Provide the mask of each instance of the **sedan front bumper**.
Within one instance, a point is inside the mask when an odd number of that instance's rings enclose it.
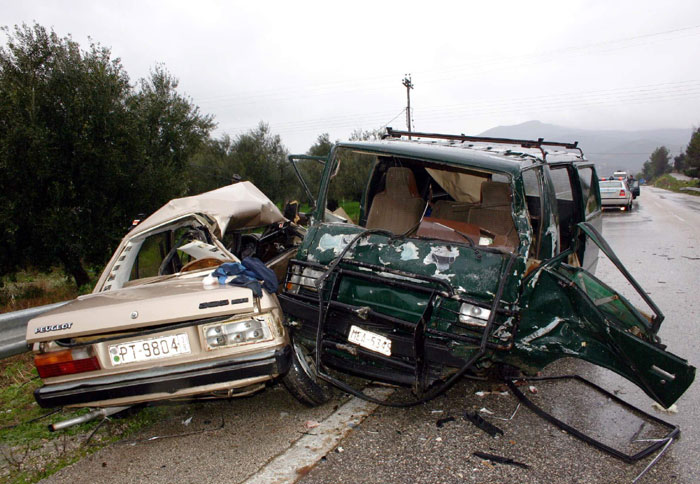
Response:
[[[291,348],[287,346],[281,349],[267,351],[247,356],[168,367],[160,367],[131,373],[96,378],[88,380],[49,385],[38,388],[34,393],[36,400],[41,407],[48,408],[69,405],[77,405],[165,392],[173,394],[183,389],[259,377],[282,375],[288,371],[291,363]]]

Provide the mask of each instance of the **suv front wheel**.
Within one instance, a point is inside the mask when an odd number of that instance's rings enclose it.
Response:
[[[311,358],[307,355],[305,350],[297,343],[293,343],[292,364],[287,374],[283,377],[282,382],[289,392],[302,403],[311,407],[320,405],[327,402],[331,396],[331,389],[326,385],[318,382],[310,365],[313,365]]]

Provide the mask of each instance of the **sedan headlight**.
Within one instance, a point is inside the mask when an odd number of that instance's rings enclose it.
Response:
[[[485,327],[491,314],[491,310],[467,303],[463,303],[460,307],[459,319],[460,323],[478,326]]]
[[[202,329],[207,348],[209,350],[246,344],[255,343],[272,339],[272,335],[269,322],[270,315],[261,315],[250,318],[247,318],[238,320],[212,324],[203,326]]]

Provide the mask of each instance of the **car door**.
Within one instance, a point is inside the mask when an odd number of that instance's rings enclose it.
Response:
[[[567,249],[543,265],[529,277],[522,296],[524,308],[522,312],[514,349],[509,358],[527,358],[539,369],[562,357],[576,357],[609,369],[621,375],[637,385],[653,399],[667,408],[681,396],[694,380],[695,370],[687,361],[666,351],[656,335],[664,316],[654,303],[629,273],[592,223],[582,222],[577,225],[577,237],[585,237],[588,244],[596,245],[611,260],[651,309],[654,315],[647,315],[631,304],[629,300],[597,278],[589,270],[569,264],[569,257],[576,247]]]
[[[555,212],[560,235],[559,246],[559,252],[574,248],[570,263],[578,265],[595,274],[599,249],[593,244],[589,244],[576,228],[577,224],[585,221],[590,223],[600,231],[602,224],[600,197],[595,170],[593,164],[554,163],[549,165],[545,171],[549,175],[547,179],[549,196]]]
[[[577,183],[580,189],[581,203],[581,209],[584,215],[584,221],[593,226],[598,232],[602,232],[602,211],[598,178],[595,167],[592,163],[576,163],[573,172],[578,181]],[[590,273],[595,274],[599,253],[599,249],[597,245],[593,243],[589,243],[585,235],[581,233],[578,240],[577,254],[582,265]]]

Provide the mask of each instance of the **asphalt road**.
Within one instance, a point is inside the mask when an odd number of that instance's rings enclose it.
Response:
[[[330,447],[304,443],[303,437],[316,434],[328,443],[322,426],[349,399],[340,396],[321,408],[309,409],[297,403],[279,386],[247,399],[171,406],[171,417],[127,441],[110,446],[49,478],[46,482],[242,482],[296,445],[318,453],[318,463],[293,468],[292,477],[304,483],[424,482],[429,483],[484,482],[630,482],[651,462],[651,457],[630,465],[608,456],[548,424],[523,407],[509,420],[518,403],[511,394],[494,393],[479,397],[475,392],[494,390],[490,384],[463,380],[444,396],[411,410],[380,407],[363,420],[357,418],[347,424],[348,435]],[[700,363],[700,304],[697,297],[700,278],[700,198],[644,187],[631,212],[605,212],[604,234],[614,250],[667,316],[659,334],[670,350],[690,360],[697,367]],[[666,414],[652,408],[652,401],[632,385],[612,373],[578,361],[564,360],[547,369],[548,374],[580,373],[650,413],[680,425],[683,434],[639,482],[646,483],[700,483],[700,388],[696,382],[679,401],[677,414]],[[636,450],[633,437],[656,438],[661,430],[621,411],[612,403],[574,384],[561,383],[535,383],[537,393],[527,393],[540,405],[589,429],[592,433],[628,451]],[[634,292],[608,262],[600,264],[596,275],[630,297]],[[480,411],[482,416],[504,432],[495,439],[462,418],[465,410]],[[488,462],[471,455],[476,451],[498,454],[525,464],[530,468]]]

